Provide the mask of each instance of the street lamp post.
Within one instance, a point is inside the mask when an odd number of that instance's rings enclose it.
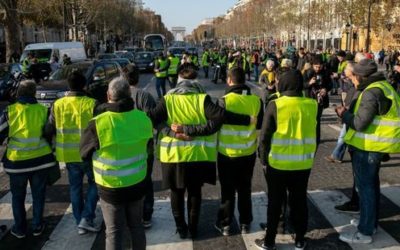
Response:
[[[351,27],[351,24],[347,23],[345,26],[346,32],[346,51],[350,50],[349,49],[349,35]]]
[[[368,11],[367,30],[366,47],[366,52],[369,52],[370,48],[370,37],[371,21],[371,11],[373,3],[375,3],[375,0],[369,0],[368,5]]]

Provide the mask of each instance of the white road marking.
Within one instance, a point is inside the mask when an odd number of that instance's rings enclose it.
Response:
[[[341,131],[341,128],[339,126],[330,124],[327,126],[339,132]]]

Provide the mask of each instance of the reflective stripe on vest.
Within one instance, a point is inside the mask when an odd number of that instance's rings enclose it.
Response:
[[[357,113],[361,103],[364,92],[372,88],[377,88],[381,89],[387,99],[391,100],[392,104],[387,114],[380,116],[376,116],[371,124],[363,131],[356,131],[350,127],[347,132],[344,139],[346,143],[353,146],[358,149],[371,152],[392,153],[400,153],[400,98],[391,85],[385,81],[381,81],[370,84],[360,95],[357,100],[354,110],[354,114],[358,114]]]
[[[9,141],[7,147],[7,158],[11,161],[20,161],[33,159],[52,153],[51,149],[48,143],[42,138],[43,128],[46,125],[48,109],[40,104],[26,104],[16,103],[8,107]]]
[[[277,129],[273,135],[270,153],[269,151],[268,161],[271,167],[281,170],[304,170],[312,168],[316,147],[316,135],[317,113],[317,103],[314,99],[299,97],[290,97],[284,96],[272,101],[275,102],[277,109]]]
[[[170,61],[170,65],[168,69],[168,75],[177,75],[178,71],[177,73],[178,70],[179,58],[175,56],[174,57],[170,57],[169,59]]]
[[[206,161],[215,162],[216,160],[216,135],[194,137],[192,141],[183,141],[161,134],[160,136],[159,151],[159,155],[161,163],[169,163],[192,162]],[[165,99],[168,115],[168,119],[167,123],[169,126],[173,123],[177,124],[194,125],[205,125],[207,122],[204,109],[204,101],[206,97],[206,94],[188,94],[184,95],[172,94],[165,95]]]
[[[255,153],[257,145],[257,136],[255,124],[253,124],[246,126],[232,125],[224,124],[218,134],[218,152],[229,157],[242,157],[251,155]],[[246,90],[243,94],[231,93],[224,96],[225,108],[228,111],[240,114],[258,117],[261,107],[261,102],[258,96],[252,95],[248,95]]]
[[[96,101],[94,99],[84,96],[67,96],[57,100],[53,107],[55,119],[56,133],[56,155],[57,161],[69,163],[72,162],[82,162],[79,150],[79,144],[83,130],[87,128],[89,122],[92,118]]]
[[[144,180],[147,172],[146,164],[147,162],[147,142],[153,136],[152,131],[152,124],[150,120],[144,112],[136,110],[122,113],[106,112],[94,118],[96,125],[96,130],[99,138],[100,148],[92,156],[95,181],[98,185],[111,188],[119,188],[132,186]]]
[[[155,73],[157,74],[155,74],[157,78],[163,78],[167,77],[167,75],[168,69],[165,68],[168,63],[169,62],[165,59],[158,59],[159,68],[158,68],[159,70],[164,69],[161,71]]]
[[[12,173],[15,174],[20,173],[24,173],[36,171],[52,167],[56,166],[56,162],[52,162],[48,163],[33,167],[20,169],[16,169],[4,168],[4,171],[8,173]]]

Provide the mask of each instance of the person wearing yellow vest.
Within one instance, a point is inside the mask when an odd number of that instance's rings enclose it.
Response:
[[[203,69],[205,78],[207,79],[208,78],[209,70],[209,65],[211,61],[211,57],[210,52],[206,49],[204,49],[204,51],[202,55],[201,65]]]
[[[277,77],[277,89],[280,94],[280,97],[270,102],[266,109],[259,139],[259,155],[261,163],[264,167],[268,190],[267,223],[267,229],[265,239],[257,239],[255,242],[260,249],[276,249],[275,242],[278,224],[281,213],[282,205],[287,196],[286,193],[288,190],[289,198],[291,223],[295,233],[295,249],[304,249],[305,245],[305,241],[304,236],[307,230],[308,220],[307,195],[307,186],[317,146],[316,139],[318,103],[312,99],[303,97],[302,91],[303,87],[303,79],[300,71],[292,69],[288,69],[279,73]]]
[[[48,113],[47,108],[38,103],[35,97],[36,91],[36,85],[34,81],[29,80],[20,82],[17,92],[17,102],[8,106],[0,118],[0,145],[7,138],[6,151],[2,160],[5,172],[9,175],[10,181],[10,189],[12,196],[12,208],[14,220],[14,225],[11,230],[11,234],[20,239],[25,238],[28,231],[25,206],[26,189],[29,182],[33,200],[33,216],[32,223],[33,235],[37,236],[41,235],[45,228],[45,223],[43,220],[43,214],[45,203],[46,186],[50,169],[58,166],[52,153],[51,147],[43,134],[44,127],[47,121]]]
[[[92,118],[96,104],[96,100],[88,97],[84,91],[86,84],[86,79],[84,75],[78,71],[74,71],[68,77],[68,81],[69,91],[66,96],[55,101],[52,107],[46,129],[46,134],[51,137],[55,137],[55,151],[57,161],[66,163],[68,174],[71,201],[73,214],[78,227],[78,233],[81,235],[90,232],[98,232],[101,226],[94,223],[96,206],[99,199],[91,165],[91,162],[83,162],[79,152],[79,145],[82,133]],[[86,197],[83,196],[83,180],[86,175],[88,186],[86,192]]]
[[[145,232],[142,224],[143,200],[146,191],[147,159],[147,143],[153,136],[153,129],[151,121],[145,113],[134,108],[134,103],[132,99],[128,82],[123,78],[115,78],[109,85],[107,93],[108,102],[99,106],[96,110],[96,115],[89,123],[82,137],[80,147],[80,153],[83,160],[92,160],[95,180],[99,190],[100,202],[106,228],[106,250],[117,249],[122,249],[124,241],[123,237],[126,226],[129,228],[131,240],[131,249],[140,250],[145,250],[146,246]]]
[[[154,70],[156,79],[156,87],[157,95],[159,99],[166,94],[166,80],[168,76],[168,70],[170,65],[169,63],[169,59],[165,58],[164,54],[160,54],[155,60],[155,66]]]
[[[170,86],[171,89],[175,88],[177,82],[178,76],[178,69],[180,65],[180,61],[178,57],[174,55],[171,51],[168,51],[168,59],[169,63],[168,74],[168,78]]]
[[[252,124],[248,126],[229,125],[224,124],[218,133],[218,154],[217,159],[218,175],[221,186],[221,204],[218,213],[217,220],[215,225],[216,229],[226,236],[231,234],[231,223],[234,216],[235,204],[235,193],[237,192],[238,198],[239,222],[242,235],[248,233],[253,219],[252,212],[251,187],[254,166],[256,161],[257,133],[256,129],[261,127],[263,115],[262,101],[258,96],[251,94],[250,88],[245,83],[245,73],[242,68],[233,68],[228,72],[227,85],[228,85],[223,98],[219,100],[219,105],[229,111],[241,114],[258,117],[258,124]]]
[[[380,197],[379,170],[381,162],[386,154],[393,153],[400,153],[400,99],[397,93],[386,80],[383,72],[378,72],[378,66],[373,60],[365,59],[353,66],[353,75],[352,80],[359,95],[357,99],[352,102],[348,110],[344,107],[338,107],[336,110],[338,116],[342,118],[342,122],[347,126],[348,130],[344,138],[345,143],[349,146],[349,151],[352,156],[352,164],[356,186],[359,196],[360,212],[360,216],[359,220],[353,220],[349,223],[357,227],[358,232],[349,234],[345,233],[341,234],[339,239],[345,242],[352,243],[362,243],[367,244],[373,241],[372,235],[376,232],[378,224]]]
[[[204,183],[215,184],[216,180],[217,139],[215,133],[224,122],[240,125],[248,125],[252,119],[247,115],[241,115],[226,111],[212,102],[210,96],[206,94],[202,86],[196,81],[197,73],[193,65],[187,64],[179,71],[179,81],[176,88],[170,91],[160,101],[155,109],[148,113],[155,125],[166,122],[168,126],[185,125],[189,126],[187,130],[173,129],[176,133],[183,135],[174,138],[162,132],[159,138],[158,150],[163,176],[163,188],[171,189],[171,206],[178,233],[181,238],[186,238],[189,230],[192,238],[196,237],[200,213],[201,199],[201,188]],[[188,209],[188,223],[186,222],[184,205],[186,189],[188,193],[187,203]]]

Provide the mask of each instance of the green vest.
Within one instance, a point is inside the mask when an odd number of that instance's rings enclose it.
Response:
[[[220,65],[226,65],[227,61],[227,56],[226,55],[222,56],[220,54],[218,61]]]
[[[209,54],[207,51],[203,53],[202,58],[202,66],[205,67],[209,66]]]
[[[382,90],[386,97],[392,101],[392,104],[387,114],[381,116],[377,115],[369,126],[363,131],[356,131],[350,127],[347,132],[344,139],[346,143],[355,147],[361,150],[372,152],[391,153],[400,153],[400,98],[390,84],[385,81],[381,81],[370,84],[358,98],[354,110],[354,114],[356,115],[362,100],[363,93],[367,90],[373,88],[378,88]]]
[[[229,157],[238,157],[247,156],[255,153],[257,146],[257,140],[256,125],[252,124],[248,126],[234,125],[230,125],[224,124],[218,134],[218,152]],[[245,115],[253,116],[257,116],[261,107],[261,103],[259,97],[254,95],[248,95],[244,94],[242,95],[234,93],[225,94],[225,109],[232,112]]]
[[[344,71],[348,63],[347,61],[343,61],[339,63],[338,69],[337,73],[340,74],[342,74]]]
[[[11,161],[20,161],[34,159],[51,153],[52,151],[46,140],[42,137],[43,133],[43,129],[47,121],[48,109],[40,104],[26,104],[16,103],[8,107],[9,139],[7,147],[7,158]]]
[[[179,58],[175,56],[171,57],[169,57],[170,65],[168,69],[168,75],[177,75],[178,73]]]
[[[194,55],[192,56],[190,56],[191,62],[196,66],[198,66],[198,57]]]
[[[88,125],[89,121],[93,118],[93,112],[96,100],[85,96],[68,96],[57,100],[53,107],[55,119],[56,132],[56,157],[57,161],[69,163],[74,162],[82,162],[79,150],[79,146],[81,135]]]
[[[203,161],[215,162],[217,153],[216,146],[216,135],[206,136],[200,136],[194,137],[192,141],[184,141],[161,134],[159,146],[160,162],[165,163],[198,162]],[[205,125],[207,122],[204,109],[204,101],[206,97],[206,94],[187,94],[183,95],[171,94],[166,94],[165,99],[168,115],[167,125],[169,126],[174,123],[176,124],[193,125]]]
[[[165,59],[158,59],[159,66],[159,70],[161,71],[157,72],[156,73],[156,77],[159,78],[163,78],[167,77],[167,73],[168,69],[166,69],[166,67],[168,63],[169,62]]]
[[[28,58],[25,58],[22,62],[22,73],[26,74],[26,72],[27,74],[29,69],[30,63],[30,62]]]
[[[147,144],[149,139],[153,137],[152,130],[152,124],[150,120],[144,112],[136,110],[122,113],[106,112],[94,118],[100,145],[100,148],[93,155],[93,168],[95,181],[98,185],[110,188],[120,188],[132,186],[144,180],[147,173]]]
[[[268,161],[270,166],[276,169],[289,171],[310,169],[313,164],[316,148],[317,103],[315,100],[309,98],[299,97],[290,97],[284,96],[274,100],[277,108],[277,129],[273,135]]]

